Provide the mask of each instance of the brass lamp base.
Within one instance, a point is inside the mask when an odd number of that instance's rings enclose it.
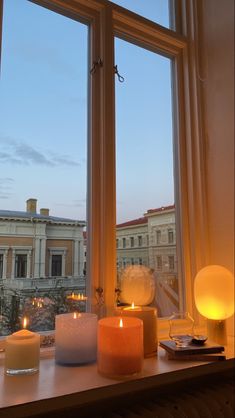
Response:
[[[208,319],[207,322],[207,326],[208,338],[209,340],[221,345],[227,345],[227,340],[226,321],[224,320],[214,320]]]

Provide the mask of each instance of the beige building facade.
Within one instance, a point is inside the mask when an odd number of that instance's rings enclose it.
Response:
[[[144,265],[150,268],[153,272],[155,278],[156,290],[155,302],[158,308],[159,316],[165,316],[169,315],[174,311],[178,310],[179,306],[179,293],[176,239],[175,206],[173,205],[155,209],[151,209],[146,212],[142,218],[137,219],[117,225],[116,234],[118,284],[120,283],[120,279],[123,269],[129,265]]]
[[[79,280],[83,278],[84,266],[84,247],[83,230],[86,222],[69,219],[49,216],[49,209],[42,208],[37,214],[36,199],[28,199],[26,203],[26,212],[0,210],[0,277],[5,287],[19,290],[37,287],[37,289],[54,287],[58,281],[69,288],[73,287]]]

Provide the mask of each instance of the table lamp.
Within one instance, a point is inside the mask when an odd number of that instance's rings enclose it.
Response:
[[[194,295],[196,307],[200,314],[207,318],[207,325],[208,339],[222,345],[227,345],[226,323],[225,320],[234,314],[234,276],[229,270],[222,266],[218,265],[208,265],[200,270],[195,277],[194,286]]]

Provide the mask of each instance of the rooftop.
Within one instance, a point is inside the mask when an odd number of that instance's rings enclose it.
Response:
[[[23,211],[22,211],[0,210],[0,219],[5,220],[15,220],[30,221],[34,221],[50,223],[57,223],[76,224],[81,226],[85,226],[85,221],[71,219],[69,218],[58,217],[52,216],[48,216],[40,214],[24,211]]]

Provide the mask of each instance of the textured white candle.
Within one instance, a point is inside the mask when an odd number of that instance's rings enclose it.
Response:
[[[6,374],[10,374],[14,375],[21,374],[29,374],[37,372],[39,367],[40,343],[40,338],[39,334],[31,332],[25,329],[24,329],[10,335],[6,338],[5,357],[5,368]]]
[[[64,364],[80,364],[93,362],[96,360],[97,350],[97,315],[89,313],[76,313],[78,314],[69,313],[56,316],[55,343],[55,359],[57,363]]]

